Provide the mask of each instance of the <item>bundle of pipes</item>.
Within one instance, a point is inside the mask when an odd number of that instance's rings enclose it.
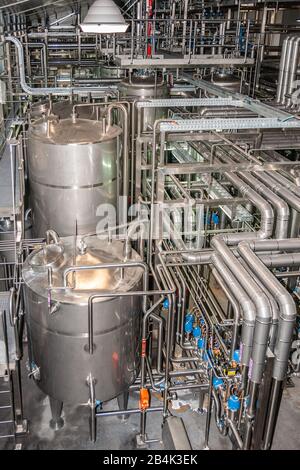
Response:
[[[296,317],[296,308],[294,300],[290,293],[268,269],[278,266],[283,267],[300,266],[300,239],[284,239],[280,240],[266,239],[272,228],[272,224],[269,231],[260,230],[255,233],[249,233],[247,238],[244,234],[216,235],[211,242],[212,250],[209,262],[213,268],[213,272],[221,287],[225,290],[238,306],[238,314],[235,318],[232,339],[236,341],[238,324],[241,317],[242,324],[240,350],[243,378],[240,391],[249,396],[246,431],[243,441],[243,449],[251,448],[252,427],[256,411],[256,402],[260,385],[264,376],[267,348],[271,350],[275,357],[272,375],[272,389],[270,397],[270,405],[264,441],[264,448],[270,448],[275,428],[283,382],[286,376],[292,335]],[[283,252],[283,254],[261,254],[261,252]],[[236,248],[236,252],[229,249],[233,244]],[[231,348],[232,352],[236,346],[236,342]],[[250,381],[247,386],[247,375]]]
[[[300,241],[297,237],[299,232],[300,190],[294,183],[277,171],[261,171],[252,174],[248,172],[226,173],[222,176],[260,211],[260,229],[255,231],[215,235],[211,241],[209,249],[198,251],[189,251],[168,218],[164,216],[164,227],[168,229],[172,240],[177,250],[175,258],[168,253],[169,259],[178,261],[179,252],[186,265],[209,264],[216,279],[235,308],[231,353],[235,350],[240,318],[242,322],[240,350],[241,355],[240,360],[243,367],[241,389],[245,395],[249,393],[249,400],[246,414],[247,418],[245,435],[240,443],[244,449],[251,448],[253,425],[256,411],[256,402],[260,385],[263,380],[268,348],[275,356],[272,377],[272,389],[270,393],[269,410],[265,428],[263,447],[266,449],[271,447],[281,395],[283,382],[286,376],[293,330],[296,317],[296,308],[294,300],[288,290],[274,275],[270,270],[276,268],[297,268],[300,263]],[[250,155],[232,145],[227,147],[219,145],[214,148],[214,157],[216,165],[226,162],[234,163],[249,159]],[[205,160],[210,161],[212,153],[212,143],[201,142],[191,144]],[[295,279],[288,281],[289,288],[293,290]],[[192,154],[182,152],[186,157],[189,162]],[[228,425],[234,428],[234,421],[229,419]]]
[[[292,93],[297,83],[295,83],[297,76],[299,72],[298,68],[299,62],[299,54],[300,36],[288,36],[283,43],[279,71],[279,72],[276,101],[278,104],[283,105],[287,107],[291,107],[294,103],[293,102]]]

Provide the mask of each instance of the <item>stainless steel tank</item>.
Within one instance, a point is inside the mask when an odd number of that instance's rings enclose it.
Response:
[[[154,76],[134,76],[130,79],[127,79],[121,82],[119,86],[120,96],[125,99],[135,100],[167,98],[169,94],[168,86],[166,82],[160,80],[156,81]],[[145,131],[153,126],[155,120],[162,118],[166,116],[167,108],[145,108],[143,111],[143,125],[142,130]]]
[[[82,119],[77,119],[75,123],[70,119],[56,120],[39,120],[31,126],[28,133],[28,170],[30,189],[31,204],[33,211],[33,231],[35,236],[44,237],[47,229],[51,228],[57,231],[60,236],[88,233],[95,233],[97,222],[101,219],[97,214],[97,208],[102,204],[117,205],[117,166],[118,138],[122,130],[114,125],[106,132],[101,122]]]
[[[78,404],[86,404],[89,398],[88,375],[94,379],[96,399],[107,401],[127,391],[129,386],[135,381],[139,371],[139,343],[142,308],[142,300],[140,296],[133,296],[96,299],[93,303],[93,355],[88,352],[88,300],[91,295],[108,292],[128,292],[141,289],[141,281],[143,269],[139,267],[125,268],[122,275],[120,268],[104,269],[89,269],[65,275],[66,281],[64,285],[64,273],[67,268],[74,265],[78,267],[99,265],[103,263],[119,263],[124,260],[122,243],[118,241],[107,242],[96,237],[85,237],[86,249],[84,253],[75,246],[75,237],[66,237],[33,252],[26,260],[23,267],[24,290],[31,363],[37,383],[42,391],[56,401]],[[139,256],[133,249],[131,261],[140,261]],[[49,269],[51,269],[53,288],[49,292]],[[50,313],[49,308],[50,303],[55,313]]]
[[[218,70],[211,74],[210,74],[204,78],[209,81],[210,81],[214,84],[231,91],[234,92],[239,93],[240,91],[241,81],[240,77],[236,76],[231,70],[227,70],[225,69],[223,70]]]
[[[119,67],[114,66],[104,65],[105,66],[101,67],[101,77],[104,78],[123,78],[125,73],[125,70]]]
[[[67,100],[62,100],[58,101],[51,102],[51,115],[54,115],[61,119],[66,119],[71,117],[74,104]],[[49,113],[50,105],[50,100],[44,100],[32,104],[29,113],[30,122],[33,123],[43,118],[47,118]],[[78,117],[84,119],[99,119],[101,112],[101,107],[93,107],[85,106],[83,107],[78,107],[77,110]]]

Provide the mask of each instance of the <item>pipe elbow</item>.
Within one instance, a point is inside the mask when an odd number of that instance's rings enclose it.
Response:
[[[275,205],[277,214],[277,218],[281,218],[280,219],[288,222],[290,213],[288,204],[284,201],[280,199],[280,200],[277,201]]]
[[[280,318],[284,321],[289,321],[293,322],[296,320],[297,312],[296,306],[294,301],[289,293],[286,291],[287,292],[282,292],[276,295],[275,297],[277,301],[281,307],[280,312]]]
[[[245,298],[241,303],[243,314],[244,323],[248,326],[250,327],[254,327],[256,314],[256,310],[253,303],[250,299]]]

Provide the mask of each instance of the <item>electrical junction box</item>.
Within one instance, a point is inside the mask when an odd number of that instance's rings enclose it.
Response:
[[[0,80],[0,104],[5,104],[6,102],[7,97],[6,96],[6,85],[4,81],[2,80]]]

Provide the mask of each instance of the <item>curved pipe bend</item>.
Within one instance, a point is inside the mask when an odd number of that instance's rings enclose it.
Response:
[[[24,56],[22,43],[14,36],[6,36],[4,41],[10,42],[14,44],[16,48],[18,56],[19,65],[20,83],[22,88],[25,93],[31,96],[45,96],[49,95],[68,96],[73,94],[77,94],[77,95],[85,93],[88,94],[94,92],[107,92],[112,89],[117,87],[116,86],[104,87],[70,87],[66,88],[62,87],[37,88],[31,87],[26,83],[25,69]]]
[[[226,280],[225,283],[236,298],[239,303],[243,320],[241,343],[242,354],[241,361],[242,365],[248,367],[251,355],[256,314],[256,309],[254,304],[240,283],[219,254],[215,252],[212,256],[212,263],[222,279]]]
[[[267,296],[253,280],[249,274],[231,251],[226,242],[230,235],[226,237],[218,235],[213,238],[211,243],[212,247],[217,251],[245,290],[249,293],[250,298],[253,299],[256,309],[256,314],[251,361],[251,381],[255,383],[260,383],[263,375],[265,357],[268,344],[269,334],[272,321],[272,310]]]
[[[278,334],[274,352],[275,354],[275,361],[273,371],[273,377],[277,380],[283,380],[286,372],[289,356],[292,333],[297,312],[294,300],[286,289],[256,255],[251,247],[252,246],[245,241],[238,244],[238,249],[239,253],[245,261],[257,275],[265,287],[271,292],[279,306],[280,310],[280,320]]]
[[[248,197],[251,202],[260,210],[261,216],[261,225],[259,230],[255,232],[239,233],[232,233],[228,235],[221,235],[226,245],[234,245],[245,239],[253,240],[254,239],[266,239],[272,237],[274,222],[274,213],[271,205],[263,197],[256,193],[256,191],[246,184],[237,176],[226,172],[226,176],[229,180],[241,193],[244,197]],[[192,262],[209,262],[210,257],[210,253],[182,253],[182,257],[185,261]],[[213,241],[217,238],[214,237],[211,244],[213,247]]]

